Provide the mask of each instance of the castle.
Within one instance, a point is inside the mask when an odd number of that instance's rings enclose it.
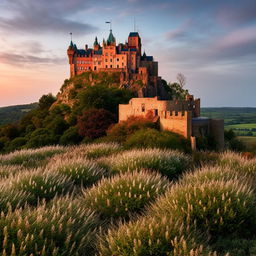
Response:
[[[181,135],[190,140],[192,148],[196,149],[196,138],[211,135],[217,143],[219,149],[224,148],[224,121],[221,119],[212,119],[200,116],[200,99],[194,99],[193,95],[189,95],[183,100],[169,100],[161,79],[158,75],[158,62],[154,61],[153,57],[145,54],[141,55],[141,39],[138,32],[131,32],[128,37],[128,42],[117,44],[111,28],[107,41],[103,40],[102,47],[96,37],[92,48],[88,48],[86,44],[84,49],[78,49],[76,45],[71,41],[67,51],[70,67],[70,77],[86,72],[120,72],[120,87],[129,88],[132,83],[139,83],[138,97],[130,100],[128,104],[119,104],[119,122],[124,121],[131,116],[142,116],[153,115],[159,124],[161,129],[171,131]]]
[[[117,45],[116,40],[111,29],[107,41],[103,40],[102,47],[96,36],[92,49],[87,47],[89,46],[85,44],[85,49],[78,49],[76,45],[71,41],[67,51],[70,68],[70,77],[89,71],[99,72],[103,71],[112,72],[120,72],[121,84],[125,89],[135,82],[141,89],[137,91],[139,97],[153,97],[158,96],[165,97],[165,93],[163,89],[161,77],[158,76],[158,62],[154,61],[153,56],[147,56],[145,52],[142,55],[142,50],[141,39],[138,32],[131,32],[128,37],[128,41],[124,44],[120,43]]]

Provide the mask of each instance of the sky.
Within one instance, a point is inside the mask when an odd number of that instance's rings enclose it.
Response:
[[[35,102],[44,94],[51,93],[56,95],[65,79],[69,77],[69,66],[66,51],[70,41],[70,32],[73,32],[73,40],[79,48],[84,48],[86,44],[92,46],[96,35],[101,43],[103,38],[107,38],[109,33],[109,26],[105,21],[112,21],[113,33],[118,43],[127,40],[129,32],[134,31],[134,19],[135,29],[141,36],[143,48],[147,55],[153,55],[155,60],[159,62],[159,75],[168,82],[175,82],[177,74],[182,72],[186,77],[186,87],[195,97],[200,98],[202,107],[256,107],[256,0],[250,0],[121,0],[107,0],[103,1],[77,0],[0,0],[0,106],[5,106]]]

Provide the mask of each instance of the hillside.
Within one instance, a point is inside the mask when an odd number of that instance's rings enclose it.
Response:
[[[0,192],[0,201],[1,219],[0,240],[2,255],[56,255],[69,256],[74,255],[103,256],[124,255],[135,256],[154,256],[158,255],[187,256],[254,256],[256,251],[256,210],[255,199],[256,158],[247,159],[244,155],[229,152],[220,154],[205,152],[198,152],[193,155],[166,149],[135,149],[129,150],[116,143],[96,143],[69,147],[55,146],[18,151],[5,155],[0,155],[0,173],[2,185]]]
[[[38,103],[32,103],[30,104],[19,105],[4,107],[0,107],[0,125],[8,124],[10,123],[14,123],[18,121],[31,110],[36,108],[38,105]]]

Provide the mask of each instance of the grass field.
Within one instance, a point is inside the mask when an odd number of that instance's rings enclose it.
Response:
[[[249,149],[256,148],[256,137],[254,136],[239,136],[238,138],[244,143],[245,143],[248,148]]]
[[[256,123],[247,123],[243,124],[238,124],[224,126],[227,128],[230,129],[251,129],[255,128],[256,130]]]

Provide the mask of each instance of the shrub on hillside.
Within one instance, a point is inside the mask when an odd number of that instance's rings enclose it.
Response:
[[[256,158],[248,159],[244,155],[240,153],[230,152],[225,152],[221,154],[220,155],[217,164],[224,167],[231,168],[237,171],[240,175],[244,175],[245,174],[249,175],[253,178],[256,178]]]
[[[101,237],[98,243],[99,256],[127,255],[132,256],[163,256],[167,255],[174,256],[216,256],[217,254],[211,252],[196,241],[199,240],[197,235],[185,228],[183,224],[173,219],[162,216],[162,218],[150,217],[140,217],[137,221],[121,225],[115,229],[109,229],[107,234]],[[197,237],[197,240],[194,238]]]
[[[59,157],[57,158],[53,158],[52,160],[47,167],[48,168],[50,172],[57,173],[61,174],[68,177],[77,185],[81,185],[85,187],[89,187],[90,186],[100,179],[105,175],[105,170],[98,166],[96,163],[86,159],[78,156],[78,157],[71,159],[67,158],[63,159]]]
[[[63,147],[57,146],[48,146],[50,147],[46,147],[35,149],[30,149],[17,151],[4,155],[0,155],[0,164],[11,165],[21,165],[24,167],[30,168],[34,168],[42,165],[51,157],[56,154],[59,154],[64,152],[67,150]]]
[[[139,150],[135,150],[125,151],[117,155],[106,158],[100,160],[100,163],[107,168],[113,173],[119,173],[128,172],[134,170],[146,169],[160,172],[161,174],[166,176],[171,180],[175,179],[183,172],[188,169],[192,167],[192,161],[189,157],[182,153],[177,151],[156,149],[145,149]]]
[[[152,128],[156,128],[156,124],[154,124],[150,118],[141,116],[130,116],[126,121],[122,121],[117,124],[110,126],[110,127],[107,132],[108,137],[112,139],[114,141],[120,142],[124,142],[128,136],[132,134],[136,131],[141,129]]]
[[[27,147],[25,148],[35,148],[42,147],[44,146],[57,144],[58,140],[59,140],[59,136],[55,135],[49,130],[45,128],[39,128],[34,131],[33,131],[29,137],[28,141],[25,146]]]
[[[27,192],[32,195],[28,203],[32,205],[36,205],[38,201],[44,199],[46,202],[58,195],[63,195],[72,190],[72,180],[68,177],[64,175],[60,174],[56,172],[55,173],[50,171],[47,172],[40,169],[36,171],[32,170],[21,173],[13,177],[9,181],[10,185],[14,190]]]
[[[81,145],[75,149],[76,154],[86,157],[90,159],[94,159],[115,154],[121,151],[122,149],[122,148],[119,144],[115,143],[93,143],[91,144]]]
[[[187,184],[198,184],[206,182],[215,181],[232,181],[242,183],[249,185],[253,188],[254,184],[249,174],[247,173],[240,173],[235,170],[236,169],[231,169],[226,167],[214,166],[205,166],[199,169],[198,169],[194,172],[185,173],[182,177],[181,176],[180,182],[182,185]]]
[[[74,111],[77,115],[83,113],[83,111],[94,108],[97,109],[104,109],[116,114],[118,113],[118,104],[125,104],[132,98],[133,94],[130,90],[117,88],[110,84],[110,86],[106,85],[108,79],[110,78],[108,73],[104,79],[99,82],[102,84],[95,84],[92,86],[87,86],[86,89],[78,93],[77,98],[77,102],[74,107]]]
[[[145,129],[141,129],[135,132],[127,138],[126,142],[124,144],[125,147],[130,148],[162,148],[177,149],[181,150],[186,151],[186,152],[190,150],[190,142],[181,136],[177,134],[167,131],[162,131],[162,132],[155,129],[152,129],[149,128]]]
[[[60,144],[63,145],[73,145],[79,143],[82,139],[82,137],[78,134],[78,130],[77,127],[70,127],[70,128],[66,130],[60,138]]]
[[[100,223],[96,215],[77,201],[67,197],[63,199],[55,199],[51,205],[43,205],[33,209],[17,210],[14,212],[1,216],[0,223],[0,237],[1,243],[0,250],[3,255],[39,255],[43,256],[50,255],[54,256],[61,255],[83,255],[85,251],[87,255],[93,255],[94,251],[94,242],[96,234],[96,229]]]
[[[91,110],[84,111],[82,115],[78,119],[78,125],[77,123],[78,129],[78,133],[83,137],[87,137],[93,139],[106,135],[106,131],[110,125],[114,123],[115,121],[115,116],[110,112],[104,109],[89,109]]]
[[[121,217],[122,218],[128,218],[130,214],[141,212],[145,205],[154,200],[159,195],[165,191],[168,186],[168,180],[155,173],[151,173],[144,171],[139,172],[127,173],[115,176],[109,179],[103,179],[96,185],[92,188],[84,191],[84,204],[86,205],[94,211],[100,214],[104,218],[108,219]]]
[[[250,186],[238,181],[231,180],[229,181],[207,181],[202,183],[179,185],[172,186],[170,190],[163,197],[158,200],[151,210],[151,214],[161,217],[162,216],[169,216],[181,219],[184,223],[184,225],[191,225],[195,224],[197,228],[203,232],[206,231],[211,235],[212,242],[221,237],[228,237],[232,235],[239,237],[248,237],[254,234],[256,226],[255,215],[256,211],[255,200],[255,196]]]
[[[17,150],[21,149],[27,142],[27,139],[24,137],[18,137],[16,138],[11,141],[10,142],[7,148],[5,149],[10,152],[11,151]]]

